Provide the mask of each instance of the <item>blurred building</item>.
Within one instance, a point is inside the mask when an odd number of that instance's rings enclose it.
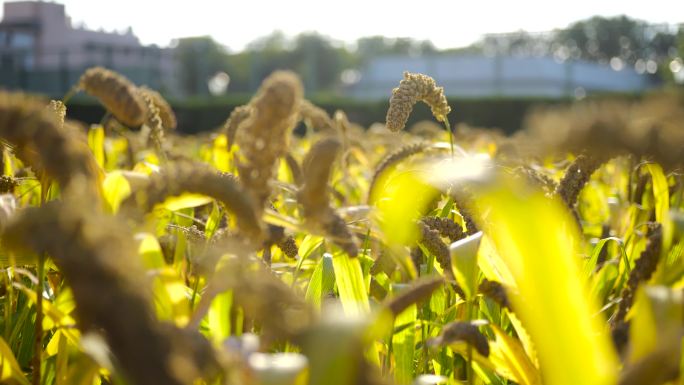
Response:
[[[17,1],[3,3],[4,15],[0,25],[0,88],[15,88],[57,96],[62,95],[75,83],[82,72],[90,66],[100,65],[121,72],[138,84],[145,84],[168,93],[175,93],[179,88],[175,81],[176,63],[171,49],[164,49],[154,46],[143,46],[130,28],[122,33],[89,30],[82,27],[74,27],[62,4],[39,1]]]
[[[574,60],[558,61],[550,57],[515,57],[472,55],[443,55],[425,57],[390,56],[373,59],[361,73],[356,83],[347,88],[348,95],[355,98],[368,99],[387,98],[390,90],[396,87],[404,71],[424,73],[434,77],[439,85],[444,87],[447,96],[469,98],[492,97],[544,97],[553,98],[576,97],[580,98],[590,93],[629,92],[640,92],[655,86],[649,75],[641,75],[628,67],[617,71],[607,65]]]

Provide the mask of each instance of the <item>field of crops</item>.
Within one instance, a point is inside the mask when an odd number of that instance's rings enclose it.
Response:
[[[512,137],[462,125],[449,127],[449,107],[440,87],[426,75],[406,73],[392,91],[386,122],[363,128],[349,121],[342,110],[331,115],[305,99],[301,80],[292,72],[278,71],[268,77],[250,103],[231,112],[222,128],[194,137],[177,135],[173,111],[159,94],[104,68],[91,68],[62,102],[0,91],[1,178],[0,183],[0,384],[279,384],[682,384],[684,321],[684,181],[678,170],[684,162],[684,100],[680,94],[661,93],[633,103],[594,100],[562,108],[538,110],[528,117],[525,128]],[[90,126],[68,119],[68,98],[79,91],[97,98],[108,111],[100,124]],[[416,102],[428,104],[435,119],[404,127]],[[304,127],[304,136],[293,135],[294,127]]]

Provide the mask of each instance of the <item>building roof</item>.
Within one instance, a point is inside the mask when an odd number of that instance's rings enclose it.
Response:
[[[457,97],[521,96],[526,97],[564,97],[593,92],[637,92],[651,87],[652,83],[648,76],[640,75],[628,67],[616,72],[610,66],[581,61],[558,62],[549,57],[491,57],[470,54],[468,55],[446,55],[422,57],[396,56],[389,56],[373,59],[362,72],[361,80],[349,89],[350,96],[368,99],[386,98],[392,88],[396,87],[404,71],[424,73],[433,77],[439,85],[443,86],[447,95]]]

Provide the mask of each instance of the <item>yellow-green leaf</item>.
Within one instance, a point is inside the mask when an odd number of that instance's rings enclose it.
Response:
[[[480,213],[486,210],[488,215],[484,230],[493,240],[497,250],[511,272],[520,295],[512,297],[514,308],[533,340],[537,351],[545,383],[553,385],[596,384],[611,384],[617,381],[618,361],[602,322],[597,302],[591,297],[580,276],[577,258],[577,243],[580,238],[573,219],[563,205],[555,199],[549,199],[539,191],[533,191],[509,180],[501,180],[497,187],[484,188],[476,194]]]
[[[104,141],[105,137],[104,128],[102,125],[92,125],[88,133],[88,144],[92,152],[97,163],[101,168],[104,167],[105,162]]]
[[[12,385],[13,384],[30,385],[30,383],[22,371],[15,357],[10,348],[2,337],[0,337],[0,382]]]
[[[362,269],[358,258],[350,258],[347,254],[340,252],[332,257],[335,276],[339,294],[344,312],[348,315],[356,316],[366,314],[370,311],[370,306],[365,285]]]
[[[110,212],[116,214],[122,201],[128,197],[131,193],[131,188],[127,178],[119,171],[114,171],[107,174],[103,182],[103,192],[104,198]]]

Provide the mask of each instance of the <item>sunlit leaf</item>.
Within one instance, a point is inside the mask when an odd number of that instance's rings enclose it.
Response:
[[[126,177],[120,171],[114,171],[107,174],[103,182],[103,193],[105,201],[106,202],[111,213],[117,213],[121,203],[131,194],[131,187]]]
[[[177,211],[182,209],[198,207],[212,202],[212,198],[204,195],[192,193],[184,193],[183,195],[177,196],[167,198],[161,206],[171,211]]]
[[[644,165],[651,175],[653,188],[653,192],[655,203],[655,211],[656,221],[662,224],[663,232],[663,250],[667,250],[670,248],[672,240],[674,228],[670,216],[670,211],[669,188],[666,176],[664,174],[661,166],[654,163]]]
[[[10,384],[30,385],[30,383],[23,373],[13,353],[2,337],[0,337],[0,380],[4,383]]]
[[[104,127],[101,125],[93,125],[88,132],[88,144],[92,152],[97,163],[101,168],[105,166],[105,162],[104,141],[105,137]]]
[[[618,362],[610,340],[606,334],[598,315],[598,303],[591,297],[579,275],[576,249],[579,236],[573,220],[560,202],[547,198],[540,192],[528,190],[509,180],[504,180],[498,186],[480,190],[477,199],[481,211],[487,209],[488,215],[484,230],[493,240],[499,253],[512,273],[520,295],[511,298],[516,311],[533,340],[537,350],[545,384],[609,384],[615,382]]]
[[[315,307],[320,309],[321,303],[325,296],[333,292],[335,281],[333,262],[333,257],[329,254],[324,254],[317,264],[312,274],[308,284],[305,299]]]

